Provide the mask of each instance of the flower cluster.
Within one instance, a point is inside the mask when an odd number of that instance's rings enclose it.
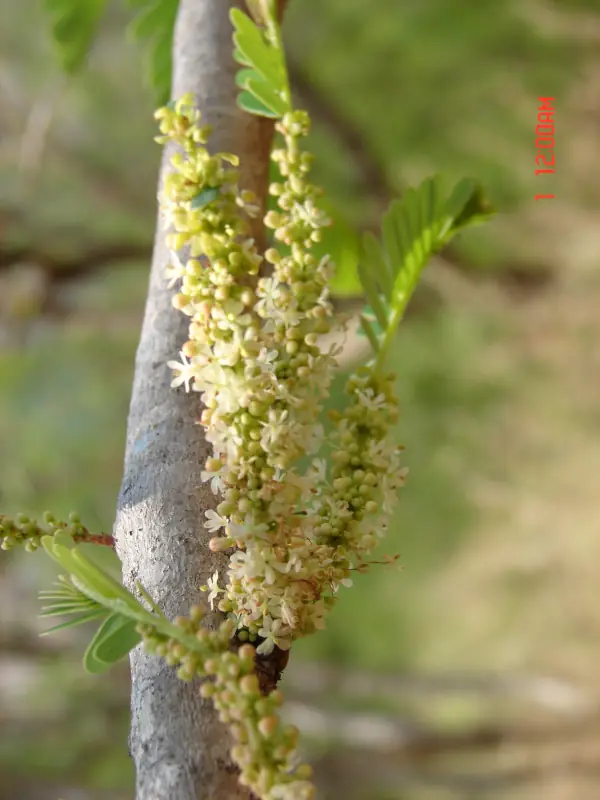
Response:
[[[102,545],[113,546],[112,536],[105,534],[93,534],[81,524],[79,517],[75,512],[71,513],[68,522],[59,521],[49,512],[44,513],[44,522],[40,523],[23,514],[18,515],[14,519],[5,515],[0,515],[0,548],[6,551],[18,546],[23,546],[27,552],[33,552],[41,546],[41,537],[48,535],[54,535],[59,532],[71,537],[77,542],[85,541]]]
[[[317,205],[319,190],[307,180],[312,158],[299,145],[310,129],[306,112],[289,112],[275,125],[284,145],[271,153],[282,179],[269,187],[279,209],[267,212],[263,223],[273,231],[274,243],[262,256],[251,234],[250,217],[257,212],[253,194],[240,189],[236,158],[228,154],[209,155],[205,146],[209,133],[188,95],[171,107],[159,110],[161,142],[172,141],[178,148],[160,198],[172,257],[166,273],[172,284],[181,282],[172,304],[190,317],[189,338],[182,346],[181,361],[168,362],[174,374],[171,386],[198,392],[204,405],[200,420],[213,450],[201,475],[221,501],[206,513],[205,527],[214,535],[209,544],[214,551],[233,550],[227,575],[220,586],[218,571],[204,587],[210,604],[225,613],[238,641],[256,643],[259,656],[290,647],[293,640],[323,627],[340,585],[350,585],[352,571],[368,569],[368,557],[382,535],[405,474],[399,463],[399,448],[389,443],[388,434],[397,417],[393,375],[382,375],[375,365],[361,368],[347,382],[348,405],[343,412],[332,412],[333,430],[327,437],[319,421],[338,353],[336,345],[324,350],[321,337],[333,330],[333,313],[328,291],[333,265],[328,257],[317,259],[310,250],[329,221]],[[236,743],[231,754],[242,771],[242,780],[264,799],[313,797],[307,767],[290,773],[294,734],[283,733],[275,713],[279,692],[261,698],[255,675],[246,674],[231,653],[214,654],[202,669],[215,676],[215,684],[204,684],[204,695],[213,697],[223,720],[231,724]],[[256,755],[256,725],[262,737],[280,736],[276,749],[284,762],[273,762]],[[175,663],[185,654],[179,645],[162,643],[156,649]],[[182,678],[198,671],[193,657],[179,666]],[[316,456],[323,444],[331,449],[331,466]],[[313,457],[306,469],[299,466],[306,455]]]
[[[261,694],[258,679],[254,672],[255,648],[249,644],[244,644],[235,652],[230,650],[231,639],[235,626],[229,619],[223,622],[217,631],[209,630],[201,624],[205,613],[200,606],[193,606],[188,617],[176,617],[171,636],[150,625],[139,624],[138,631],[148,652],[163,657],[168,664],[176,668],[179,679],[190,681],[196,676],[207,676],[213,680],[205,680],[201,686],[201,696],[211,699],[218,712],[220,720],[229,725],[234,742],[229,754],[240,770],[240,783],[248,787],[258,796],[267,800],[314,800],[315,791],[311,781],[312,771],[309,765],[298,763],[295,754],[298,732],[295,726],[281,724],[278,711],[283,699],[280,691],[273,691],[266,698]]]
[[[268,654],[275,646],[287,650],[294,639],[324,626],[324,618],[340,584],[349,584],[352,569],[365,569],[366,559],[384,528],[380,512],[389,513],[395,492],[405,476],[398,463],[397,449],[387,444],[387,434],[397,415],[391,376],[383,377],[369,367],[349,381],[350,406],[337,419],[331,441],[333,465],[329,481],[325,463],[316,457],[303,473],[297,465],[303,456],[316,454],[325,439],[319,419],[336,362],[337,349],[322,350],[319,338],[332,330],[332,308],[327,291],[333,267],[328,257],[317,259],[310,250],[329,221],[317,205],[319,190],[307,181],[312,157],[299,147],[310,128],[306,112],[291,111],[275,126],[285,145],[271,153],[282,179],[269,187],[280,209],[268,211],[264,220],[280,247],[270,247],[263,256],[272,268],[268,276],[259,277],[262,258],[249,234],[248,215],[255,211],[254,197],[239,189],[235,157],[224,154],[210,156],[204,147],[209,131],[201,126],[190,96],[170,107],[157,112],[163,134],[159,141],[173,140],[181,150],[173,159],[174,172],[165,179],[162,201],[166,224],[174,229],[166,239],[173,253],[168,275],[182,284],[173,304],[190,317],[189,340],[183,345],[181,362],[168,362],[174,373],[173,385],[200,392],[205,408],[200,418],[213,449],[202,476],[222,498],[216,509],[207,511],[205,526],[216,535],[209,544],[214,551],[234,548],[225,587],[215,573],[206,588],[211,604],[232,615],[242,635],[258,643],[258,654]],[[189,248],[185,265],[176,252],[184,247]]]

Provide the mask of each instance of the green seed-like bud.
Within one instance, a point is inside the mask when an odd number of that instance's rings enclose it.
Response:
[[[218,659],[214,658],[208,658],[204,663],[204,669],[207,674],[216,674],[219,669],[219,663]]]
[[[259,686],[258,678],[255,674],[251,674],[243,677],[240,681],[240,688],[243,693],[249,696],[258,695],[260,691]]]
[[[208,699],[214,696],[216,690],[214,684],[210,682],[206,682],[201,685],[200,690],[201,695],[204,699]]]
[[[296,771],[296,775],[298,779],[303,780],[310,780],[313,776],[313,768],[308,764],[302,764],[297,767]]]
[[[197,604],[190,607],[189,614],[190,618],[194,623],[198,623],[203,619],[205,615],[205,611],[203,607]]]
[[[267,738],[273,735],[278,729],[280,722],[278,715],[270,715],[261,719],[258,724],[258,728],[261,734]]]
[[[265,216],[264,220],[264,224],[268,227],[273,229],[279,227],[281,218],[281,215],[274,211],[270,209]]]
[[[274,264],[278,264],[281,260],[281,255],[276,248],[268,248],[265,253],[265,258],[269,263]]]
[[[249,403],[248,410],[252,416],[257,417],[264,415],[265,410],[262,404],[258,403],[255,399]]]
[[[248,644],[243,644],[238,650],[238,654],[241,660],[244,661],[252,662],[255,656],[255,649],[252,645]],[[248,636],[248,631],[240,631],[237,638],[240,638],[242,633],[246,633],[246,636]]]
[[[243,497],[239,499],[237,507],[241,513],[245,513],[249,512],[252,508],[252,504],[247,497]]]
[[[188,666],[182,666],[177,669],[176,674],[179,679],[185,682],[190,682],[194,676],[194,672],[190,670]]]

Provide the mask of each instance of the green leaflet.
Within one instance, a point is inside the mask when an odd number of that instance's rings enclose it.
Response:
[[[196,209],[200,208],[213,201],[220,195],[220,189],[216,187],[209,187],[204,189],[197,195],[192,198],[191,203],[191,208]]]
[[[69,73],[75,73],[82,65],[90,49],[102,13],[105,7],[105,0],[44,0],[44,8],[50,18],[52,35],[58,55],[64,70]]]
[[[279,85],[282,89],[285,76],[285,71],[282,54],[268,43],[261,30],[249,16],[239,9],[233,8],[230,12],[230,18],[235,30],[233,40],[236,47],[248,64],[265,78],[265,80],[275,87]]]
[[[82,553],[83,547],[91,553],[90,547],[102,552],[105,548],[95,545],[58,542],[51,536],[44,536],[41,541],[49,555],[68,571],[69,577],[60,576],[57,587],[39,594],[45,605],[42,610],[42,616],[70,615],[74,618],[55,626],[44,633],[47,634],[100,618],[104,619],[86,651],[84,658],[84,665],[87,671],[96,673],[103,671],[122,658],[142,640],[136,628],[139,622],[154,625],[158,623],[178,632],[164,617],[160,618],[148,610],[109,573],[117,571],[118,557],[111,551],[109,556],[93,553],[93,560]]]
[[[42,633],[41,635],[47,635],[56,631],[76,626],[97,618],[106,616],[108,612],[104,606],[93,600],[76,588],[72,582],[64,576],[60,576],[54,589],[40,592],[39,597],[44,604],[40,616],[47,617],[56,616],[75,615],[72,619],[57,625]]]
[[[169,636],[185,643],[188,648],[202,653],[206,649],[195,636],[187,634],[167,619],[142,585],[138,582],[136,587],[152,610],[145,608],[111,573],[119,574],[118,558],[112,553],[108,556],[89,558],[82,552],[84,548],[91,553],[91,546],[102,552],[106,549],[89,543],[75,544],[71,537],[62,537],[58,543],[55,536],[42,536],[42,544],[48,554],[69,573],[68,577],[61,575],[55,588],[40,593],[40,598],[45,604],[41,616],[73,615],[73,619],[54,627],[46,633],[74,626],[101,617],[106,617],[85,653],[84,664],[89,672],[101,672],[124,656],[142,640],[136,626],[141,622]]]
[[[106,609],[98,610],[90,611],[78,615],[67,621],[54,626],[39,635],[44,636],[66,629],[71,628],[102,617],[106,616]],[[75,613],[73,612],[63,612],[66,613]]]
[[[270,118],[278,118],[279,115],[271,109],[264,105],[257,97],[246,91],[242,91],[238,96],[238,105],[247,112],[258,116],[262,116]]]
[[[260,28],[250,17],[239,9],[233,8],[230,12],[230,18],[234,28],[234,59],[244,67],[237,75],[237,83],[243,90],[238,97],[238,105],[249,113],[274,118],[280,118],[290,109],[289,92],[287,74],[282,50],[269,41],[264,30]]]
[[[119,582],[121,582],[122,572],[122,564],[115,551],[111,547],[101,546],[92,542],[78,542],[76,546],[80,553],[109,575]]]
[[[481,186],[473,179],[464,179],[457,184],[448,198],[444,200],[440,178],[435,177],[424,180],[417,189],[408,189],[402,199],[393,201],[383,217],[381,242],[371,233],[364,234],[359,271],[359,277],[370,308],[362,315],[361,323],[364,334],[370,339],[378,364],[382,365],[391,340],[416,287],[422,271],[429,259],[459,232],[469,226],[485,221],[493,212],[485,200]]]
[[[129,0],[129,5],[140,10],[130,24],[128,30],[133,39],[146,42],[148,47],[146,59],[149,82],[155,93],[157,102],[161,104],[166,103],[170,95],[172,68],[172,53],[173,33],[179,4],[179,0]]]
[[[42,537],[42,544],[50,556],[60,563],[63,568],[67,570],[74,585],[83,594],[109,609],[141,622],[154,623],[154,616],[143,607],[133,595],[114,578],[88,559],[77,547],[69,548],[54,542],[51,536]]]
[[[84,668],[91,673],[103,672],[130,652],[142,640],[136,629],[137,623],[121,614],[115,613],[107,617],[98,629],[87,649],[84,656]]]

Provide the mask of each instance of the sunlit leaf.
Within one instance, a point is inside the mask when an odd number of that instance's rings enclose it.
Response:
[[[284,115],[287,110],[288,106],[275,89],[258,76],[247,79],[246,89],[260,102],[272,111],[276,116],[280,117]]]
[[[69,574],[73,583],[81,592],[99,603],[139,621],[145,622],[152,621],[153,617],[139,602],[132,594],[115,579],[93,563],[76,547],[72,549],[56,544],[51,536],[42,537],[42,544],[47,551]]]
[[[84,655],[84,666],[87,671],[93,673],[103,672],[126,655],[140,642],[141,636],[136,632],[136,622],[119,614],[112,614],[102,623],[88,647]]]
[[[249,113],[270,118],[277,118],[279,115],[266,106],[253,95],[246,91],[243,91],[238,95],[237,102],[240,107]]]
[[[233,8],[230,12],[230,17],[235,29],[233,40],[237,49],[254,69],[260,73],[274,87],[283,87],[284,74],[281,53],[268,44],[262,32],[252,19],[239,9]]]
[[[77,616],[64,622],[54,626],[39,635],[44,636],[63,630],[78,626],[105,616],[107,613],[106,609],[96,609]]]
[[[239,9],[233,8],[230,12],[230,17],[234,30],[234,59],[244,67],[238,74],[236,80],[238,85],[243,89],[238,98],[238,105],[248,113],[273,118],[280,118],[289,110],[289,106],[286,69],[282,50],[274,46],[267,38],[263,29],[249,16]]]
[[[179,4],[179,0],[129,0],[129,5],[140,10],[129,26],[130,35],[136,40],[146,42],[147,50],[146,57],[149,80],[156,96],[157,102],[161,104],[166,103],[170,94],[172,67],[172,52],[174,28]]]
[[[76,72],[82,65],[89,51],[98,26],[99,20],[105,7],[105,0],[44,0],[44,8],[50,18],[52,33],[58,55],[64,69],[70,73]]]
[[[383,331],[379,335],[367,313],[362,319],[362,326],[381,362],[392,337],[414,292],[423,269],[433,254],[440,250],[453,236],[466,227],[487,219],[492,212],[478,183],[470,179],[459,182],[446,200],[443,202],[439,178],[428,178],[416,189],[408,189],[402,198],[391,203],[382,219],[382,239],[380,243],[370,232],[364,235],[359,274],[363,288],[370,305],[370,312]]]

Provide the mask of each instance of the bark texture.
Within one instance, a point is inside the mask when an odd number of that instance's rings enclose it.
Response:
[[[119,497],[114,533],[127,587],[132,588],[139,579],[170,618],[187,612],[190,606],[203,598],[198,589],[216,569],[225,570],[228,556],[211,553],[206,544],[211,535],[203,528],[204,510],[215,506],[216,500],[209,487],[201,483],[200,476],[208,451],[200,426],[194,424],[200,413],[199,396],[170,388],[171,374],[165,362],[176,357],[187,336],[188,318],[173,309],[163,272],[169,260],[162,229],[157,228],[147,303],[137,356],[127,435],[124,475]],[[137,772],[136,800],[242,800],[251,796],[237,784],[237,772],[229,758],[229,737],[209,703],[200,699],[197,683],[184,684],[160,658],[150,657],[138,648],[132,654],[132,722],[129,747]],[[242,185],[265,199],[268,176],[268,154],[272,132],[271,123],[242,113],[236,106],[235,65],[232,58],[232,31],[227,12],[234,3],[221,0],[181,0],[174,41],[173,98],[190,91],[196,96],[204,120],[214,126],[209,149],[238,153],[241,159]],[[161,177],[168,168],[168,151],[163,162]]]

